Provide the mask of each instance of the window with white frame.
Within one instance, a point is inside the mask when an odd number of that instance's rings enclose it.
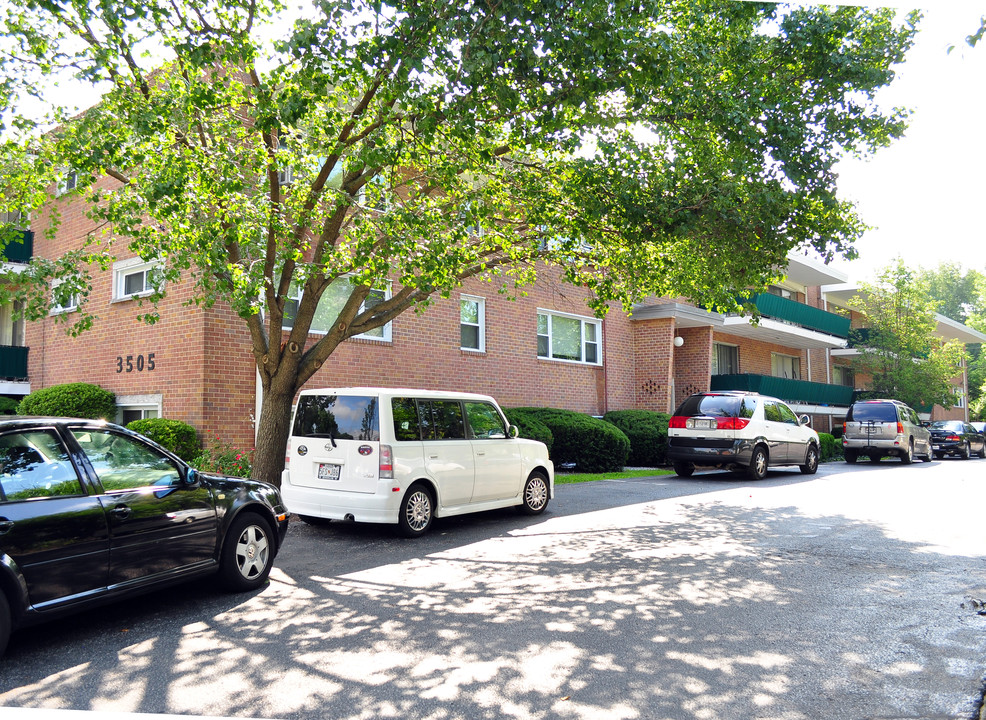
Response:
[[[149,295],[155,291],[160,282],[159,260],[144,261],[138,257],[114,263],[113,269],[114,277],[114,289],[113,296],[115,300],[120,300]]]
[[[718,375],[739,374],[739,350],[737,346],[718,342],[713,344],[712,362],[711,375]]]
[[[347,276],[334,280],[323,293],[315,312],[309,332],[315,334],[326,334],[337,320],[339,315],[355,288]],[[303,287],[292,282],[284,307],[282,326],[283,330],[291,330],[303,293]],[[361,305],[359,314],[389,299],[391,294],[389,285],[384,289],[372,289]],[[352,337],[390,342],[392,338],[391,331],[391,322],[384,325]]]
[[[963,388],[959,387],[953,387],[954,401],[954,407],[960,409],[964,409],[966,406],[966,396]]]
[[[792,379],[801,379],[801,372],[800,357],[790,356],[777,353],[771,353],[771,374],[776,377]]]
[[[601,364],[600,340],[601,336],[601,324],[600,320],[542,310],[538,310],[537,349],[538,357],[549,359],[597,365]]]
[[[460,348],[464,350],[470,350],[485,352],[485,298],[462,295],[460,299]]]
[[[63,172],[61,178],[58,182],[56,194],[59,196],[63,195],[76,189],[78,182],[78,174],[76,170],[68,169]]]
[[[52,289],[52,298],[50,310],[51,315],[77,311],[79,298],[77,293],[71,291],[70,286],[62,282],[54,282]]]
[[[20,211],[5,211],[0,213],[0,225],[12,225],[17,228],[25,228],[29,226],[30,218],[28,214]]]
[[[117,423],[125,426],[135,420],[161,417],[162,396],[158,394],[150,395],[136,395],[128,396],[118,395],[116,399],[117,407]]]

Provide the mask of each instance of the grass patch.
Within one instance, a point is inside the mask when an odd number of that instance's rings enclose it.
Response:
[[[637,470],[602,473],[555,473],[555,484],[569,484],[611,479],[622,479],[668,475],[674,474],[672,470],[652,469]]]

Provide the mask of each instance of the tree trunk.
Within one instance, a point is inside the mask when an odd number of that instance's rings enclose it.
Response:
[[[252,477],[280,487],[289,435],[292,403],[295,392],[294,384],[274,381],[270,390],[265,390],[258,422],[256,445],[254,456]]]

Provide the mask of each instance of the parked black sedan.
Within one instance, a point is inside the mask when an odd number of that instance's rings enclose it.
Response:
[[[0,654],[5,648],[11,630],[89,606],[204,575],[215,574],[232,590],[250,590],[265,583],[287,530],[287,512],[275,487],[261,482],[200,473],[145,437],[104,421],[14,417],[0,421]]]
[[[980,433],[969,423],[957,420],[933,421],[928,428],[932,437],[932,447],[935,457],[940,459],[947,455],[955,455],[967,460],[974,452],[980,458],[986,458],[986,437]]]

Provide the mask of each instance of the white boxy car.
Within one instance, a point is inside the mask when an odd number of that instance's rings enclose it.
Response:
[[[554,468],[543,443],[517,437],[517,429],[509,424],[493,398],[478,394],[364,387],[302,390],[294,414],[281,490],[285,505],[307,522],[316,523],[334,520],[397,524],[402,535],[413,537],[426,533],[434,518],[513,506],[530,515],[543,513],[554,492]]]

